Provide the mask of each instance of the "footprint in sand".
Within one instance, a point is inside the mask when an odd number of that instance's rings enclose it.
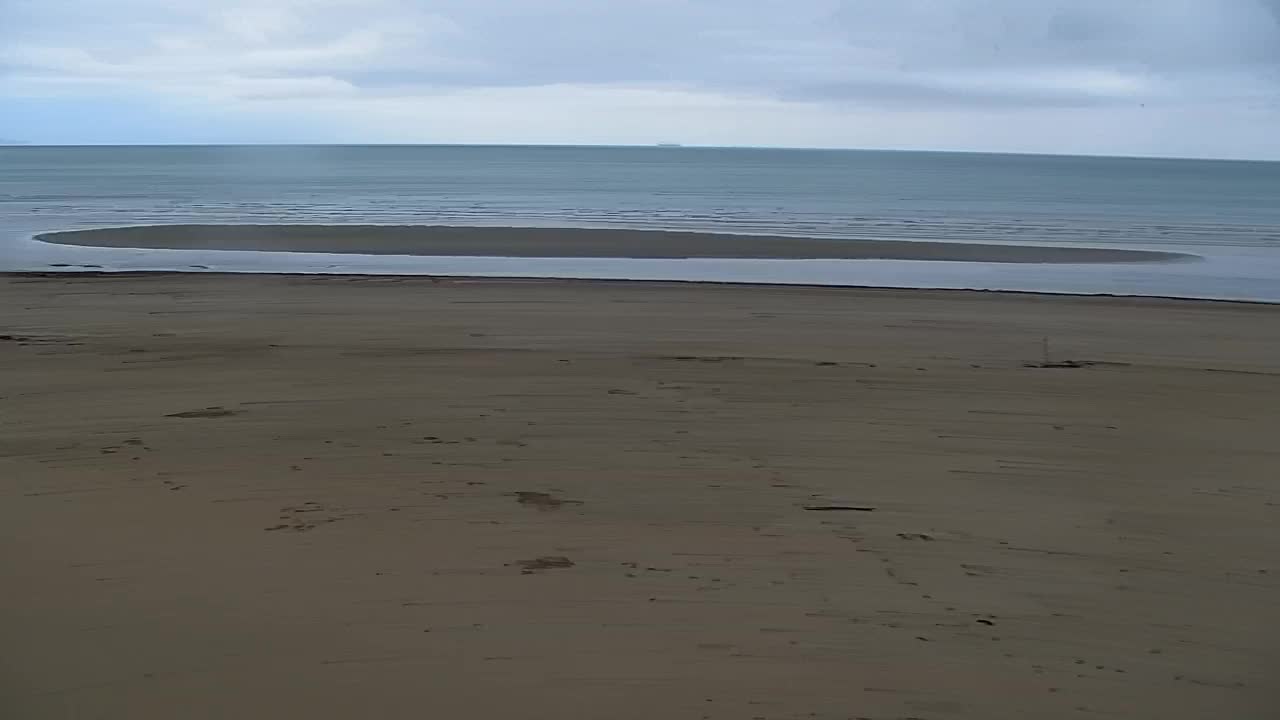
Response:
[[[559,556],[545,556],[530,560],[523,560],[516,563],[522,567],[522,574],[531,574],[542,570],[570,568],[575,566],[575,563],[567,557]]]
[[[519,504],[536,508],[544,511],[557,510],[566,505],[581,505],[583,501],[567,500],[556,497],[548,493],[538,492],[521,491],[514,493]]]

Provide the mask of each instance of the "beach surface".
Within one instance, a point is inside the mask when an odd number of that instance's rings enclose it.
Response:
[[[620,229],[525,228],[366,225],[157,225],[45,233],[36,239],[55,244],[102,247],[165,249],[234,250],[381,255],[674,259],[699,258],[780,259],[869,259],[1051,264],[1072,263],[1139,263],[1195,259],[1194,255],[1166,252],[1124,249],[884,240],[849,240]]]
[[[652,718],[779,719],[1273,718],[1280,712],[1280,476],[1280,366],[1280,308],[1267,305],[933,291],[348,276],[0,275],[0,718]]]

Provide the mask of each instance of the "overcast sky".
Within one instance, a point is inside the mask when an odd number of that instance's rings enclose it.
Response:
[[[251,0],[0,0],[0,138],[44,143],[319,142],[696,144],[937,149],[1262,158],[1280,159],[1280,0]]]

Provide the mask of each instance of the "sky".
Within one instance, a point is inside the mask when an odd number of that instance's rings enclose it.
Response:
[[[0,139],[37,143],[342,143],[683,144],[942,150],[1280,159],[1280,0],[251,0],[0,0]]]

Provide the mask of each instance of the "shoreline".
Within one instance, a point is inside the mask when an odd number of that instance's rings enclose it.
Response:
[[[883,285],[702,280],[536,276],[364,273],[354,272],[318,272],[187,270],[107,270],[89,266],[79,266],[87,269],[71,270],[70,265],[50,270],[0,271],[0,277],[35,278],[110,278],[183,276],[316,278],[357,279],[392,281],[521,283],[538,284],[551,283],[662,286],[674,286],[742,288],[864,291],[894,293],[1000,295],[1042,297],[1046,298],[1151,301],[1182,303],[1229,304],[1271,307],[1280,305],[1280,301],[1246,299],[1115,293],[1063,292],[1032,290],[934,287],[911,287]]]
[[[433,257],[644,259],[766,259],[811,260],[835,259],[916,260],[1005,264],[1125,264],[1199,261],[1196,255],[1163,251],[1062,246],[985,244],[895,240],[848,240],[759,235],[649,230],[563,228],[378,225],[145,225],[39,233],[33,240],[55,245],[109,248],[193,250],[224,250]]]

